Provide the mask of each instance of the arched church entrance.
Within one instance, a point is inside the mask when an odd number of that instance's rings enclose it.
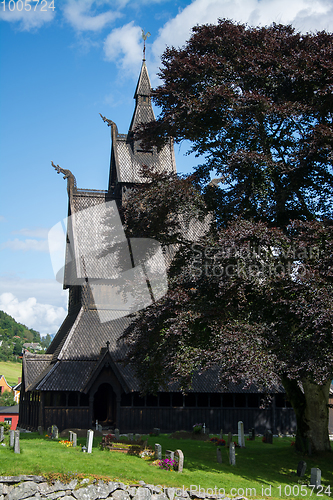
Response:
[[[116,425],[116,395],[112,387],[109,383],[102,383],[97,390],[94,395],[93,410],[93,421],[94,423],[97,419],[99,424],[106,427],[112,427]]]

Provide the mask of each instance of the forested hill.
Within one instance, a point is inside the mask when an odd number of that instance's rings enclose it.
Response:
[[[23,344],[28,343],[39,343],[43,349],[35,352],[43,353],[46,347],[50,344],[51,338],[50,334],[45,337],[41,337],[37,331],[27,328],[26,326],[16,322],[14,318],[2,311],[0,311],[0,361],[16,361],[22,353]]]

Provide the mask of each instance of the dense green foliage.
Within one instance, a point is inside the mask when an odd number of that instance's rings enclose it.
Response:
[[[47,348],[51,341],[50,335],[43,337],[35,330],[27,328],[26,326],[16,322],[14,318],[2,311],[0,311],[0,340],[1,344],[0,349],[0,361],[18,361],[19,356],[21,356],[24,343],[39,343],[43,349]],[[36,352],[42,352],[41,350]]]

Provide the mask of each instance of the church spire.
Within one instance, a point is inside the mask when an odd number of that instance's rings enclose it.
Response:
[[[136,126],[142,123],[147,123],[151,121],[155,120],[153,109],[151,103],[151,86],[145,59],[145,52],[146,48],[145,43],[148,36],[150,36],[150,33],[145,34],[142,29],[142,37],[144,41],[143,58],[141,70],[135,92],[134,97],[136,103],[135,108],[129,130],[129,132],[133,132]]]

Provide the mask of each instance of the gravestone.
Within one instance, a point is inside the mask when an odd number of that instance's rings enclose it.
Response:
[[[160,428],[155,428],[153,429],[153,433],[156,437],[157,436],[160,434]]]
[[[133,433],[128,433],[128,439],[132,441],[133,441]]]
[[[217,451],[217,462],[221,464],[222,464],[222,459],[221,450],[218,446]]]
[[[39,435],[43,435],[43,427],[42,426],[38,426],[38,431]]]
[[[71,443],[72,441],[72,447],[76,447],[77,445],[77,434],[75,432],[71,431],[69,431],[69,439]]]
[[[269,444],[273,444],[273,435],[271,430],[267,430],[265,433],[265,442]]]
[[[162,448],[160,444],[155,444],[155,459],[161,460],[162,458]]]
[[[18,429],[14,434],[14,453],[20,453],[20,432]]]
[[[56,425],[52,425],[52,436],[51,434],[52,439],[58,439],[59,431],[58,427]]]
[[[15,432],[14,430],[10,430],[10,438],[9,443],[10,447],[14,447]]]
[[[297,472],[297,476],[302,477],[304,476],[306,471],[307,465],[305,461],[301,461],[298,463]]]
[[[313,486],[317,487],[321,486],[321,470],[318,468],[311,468],[311,473],[310,486]]]
[[[232,441],[232,443],[230,443],[229,452],[229,461],[230,465],[236,465],[235,450],[235,445]]]
[[[4,426],[0,426],[0,441],[1,443],[4,439]]]
[[[165,453],[165,458],[167,459],[171,459],[173,462],[174,458],[174,452],[170,450],[166,450]]]
[[[87,453],[92,453],[92,449],[93,441],[94,431],[92,430],[88,430],[87,435],[87,445],[86,443],[87,449]]]
[[[48,427],[47,430],[47,434],[50,438],[52,434],[52,427]]]
[[[178,449],[175,452],[174,457],[175,459],[178,472],[182,472],[183,471],[184,457],[182,450]]]
[[[223,431],[224,430],[220,429],[220,437],[219,435],[220,439],[223,439]]]
[[[232,441],[233,436],[231,432],[229,432],[228,435],[227,444],[228,448],[229,448]]]
[[[241,448],[244,448],[245,446],[244,428],[244,425],[242,421],[239,421],[238,424],[238,443]]]
[[[120,432],[118,428],[116,428],[114,432],[115,432],[115,437],[117,441],[119,440],[120,436]]]
[[[141,434],[137,434],[139,433],[135,434],[135,440],[138,441],[141,439]]]
[[[96,427],[96,429],[97,431],[102,432],[103,428],[102,429],[102,425],[98,424]]]
[[[255,440],[255,430],[256,429],[253,428],[249,429],[249,440]]]

